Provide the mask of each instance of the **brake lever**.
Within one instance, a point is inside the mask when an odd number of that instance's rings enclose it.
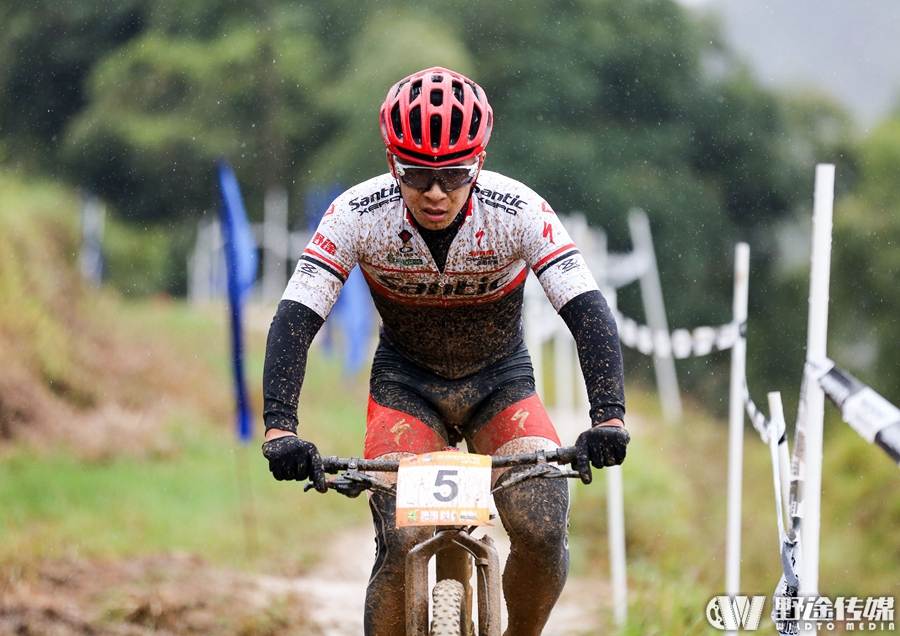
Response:
[[[580,476],[578,472],[553,465],[545,463],[541,463],[526,471],[515,474],[497,485],[490,493],[493,494],[500,490],[504,489],[531,478],[576,478]]]
[[[338,477],[330,478],[326,481],[327,488],[335,490],[349,498],[357,498],[364,490],[372,490],[390,493],[394,493],[394,486],[389,484],[378,478],[353,470],[348,470]],[[304,487],[304,493],[316,487],[312,482],[308,482]]]

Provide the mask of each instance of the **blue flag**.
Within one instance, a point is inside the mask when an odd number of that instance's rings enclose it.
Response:
[[[232,320],[233,362],[237,407],[237,430],[239,440],[245,444],[251,440],[252,417],[247,396],[243,371],[242,303],[256,280],[258,261],[257,248],[243,203],[238,182],[227,160],[221,159],[218,164],[218,174],[221,191],[221,221],[227,273],[228,293]]]

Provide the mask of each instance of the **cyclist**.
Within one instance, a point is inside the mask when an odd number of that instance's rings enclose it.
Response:
[[[439,450],[463,438],[475,453],[501,455],[554,449],[561,443],[535,391],[533,368],[523,340],[522,311],[525,278],[530,268],[575,337],[588,390],[592,426],[578,437],[579,469],[589,481],[591,468],[621,464],[630,438],[623,425],[624,397],[620,346],[615,321],[585,262],[549,204],[520,182],[482,168],[494,118],[483,89],[455,71],[435,67],[411,75],[390,88],[379,115],[389,172],[352,187],[330,205],[288,284],[269,331],[263,380],[266,435],[263,452],[276,479],[312,480],[319,490],[326,490],[321,458],[314,444],[297,437],[297,406],[310,343],[328,315],[352,267],[360,265],[383,323],[371,373],[364,453],[366,458],[393,458]],[[528,480],[498,493],[495,502],[512,546],[502,577],[508,609],[508,636],[539,635],[564,585],[568,569],[568,490],[564,480]],[[376,532],[376,559],[368,587],[364,620],[366,636],[402,636],[405,632],[405,554],[434,529],[395,527],[393,497],[377,492],[369,500]]]

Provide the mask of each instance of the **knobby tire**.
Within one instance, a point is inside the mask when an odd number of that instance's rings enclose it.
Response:
[[[433,589],[433,615],[430,636],[459,636],[463,634],[461,627],[462,611],[462,605],[464,590],[462,583],[452,579],[445,579],[437,583]]]

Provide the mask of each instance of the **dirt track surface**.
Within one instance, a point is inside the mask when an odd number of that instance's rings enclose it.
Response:
[[[51,562],[16,572],[10,572],[4,581],[0,598],[0,634],[39,636],[129,636],[191,634],[251,635],[286,634],[316,634],[309,624],[301,601],[290,594],[275,595],[263,590],[254,576],[216,568],[190,556],[171,555],[148,558],[107,561]]]
[[[7,568],[0,584],[0,634],[30,636],[158,636],[198,634],[233,636],[303,635],[308,636],[362,636],[362,613],[366,582],[373,557],[374,545],[370,528],[354,528],[337,536],[330,551],[331,557],[302,577],[292,578],[245,573],[213,567],[199,559],[184,554],[108,561],[54,561],[23,569]],[[598,607],[598,599],[609,598],[606,584],[571,578],[544,634],[548,636],[577,636],[602,632],[602,608]],[[503,533],[493,532],[504,555]]]

